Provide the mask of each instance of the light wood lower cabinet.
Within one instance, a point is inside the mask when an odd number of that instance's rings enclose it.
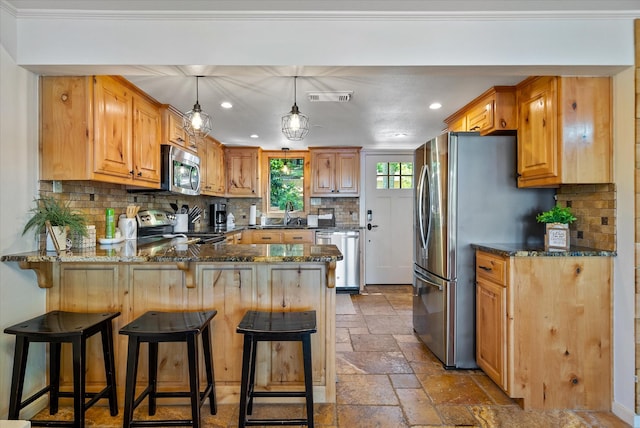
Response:
[[[308,229],[249,229],[242,231],[242,237],[239,243],[246,244],[302,244],[311,244],[315,243],[315,231]]]
[[[219,403],[237,403],[240,385],[243,337],[234,331],[247,310],[287,311],[304,310],[316,310],[318,331],[312,335],[314,398],[317,402],[335,402],[335,289],[327,287],[329,271],[326,263],[288,263],[274,264],[252,263],[199,263],[189,267],[197,280],[194,287],[187,287],[186,273],[175,264],[126,264],[56,263],[53,268],[53,286],[47,289],[47,310],[90,311],[121,311],[114,323],[115,356],[119,403],[123,403],[126,367],[127,337],[118,334],[119,329],[148,310],[172,311],[216,309],[218,313],[212,323],[212,336],[216,389]],[[257,389],[266,388],[273,390],[298,388],[303,385],[301,348],[295,344],[282,342],[259,345],[257,364]],[[184,391],[189,389],[186,347],[181,344],[164,343],[159,345],[159,390]],[[88,341],[88,390],[104,387],[104,373],[100,340],[93,337]],[[63,346],[62,387],[68,388],[72,386],[71,347]],[[140,387],[147,379],[147,349],[142,347],[138,372]],[[200,381],[205,381],[204,371]],[[183,402],[175,398],[174,403]]]
[[[480,367],[512,398],[521,399],[524,409],[565,409],[610,410],[612,397],[611,384],[612,377],[611,308],[612,262],[611,257],[503,257],[477,250],[476,257],[477,300],[476,305],[477,360]]]

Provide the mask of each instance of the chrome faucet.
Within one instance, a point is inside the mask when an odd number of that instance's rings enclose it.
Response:
[[[287,225],[291,222],[292,218],[290,213],[294,210],[293,204],[290,200],[285,203],[285,213],[283,222],[285,226]]]

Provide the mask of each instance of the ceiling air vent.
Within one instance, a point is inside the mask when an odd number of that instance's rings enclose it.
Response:
[[[353,91],[324,91],[322,92],[307,92],[307,97],[310,102],[348,102],[352,99]]]

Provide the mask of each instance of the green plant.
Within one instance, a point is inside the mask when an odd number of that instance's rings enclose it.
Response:
[[[578,219],[572,214],[570,207],[562,207],[556,203],[556,206],[552,209],[541,213],[537,215],[536,220],[542,223],[555,223],[570,224]]]
[[[72,210],[69,206],[69,202],[65,203],[54,198],[45,196],[34,200],[37,206],[29,211],[34,214],[26,224],[22,232],[23,236],[30,229],[35,228],[35,233],[39,234],[45,229],[46,221],[50,222],[52,226],[68,226],[71,232],[74,232],[82,236],[87,236],[86,225],[87,222],[84,213]]]

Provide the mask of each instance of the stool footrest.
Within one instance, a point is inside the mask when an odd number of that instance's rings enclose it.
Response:
[[[51,385],[48,385],[25,400],[18,403],[18,411],[26,407],[51,390]]]
[[[131,427],[157,427],[180,426],[193,426],[193,420],[133,420],[130,424]]]
[[[307,419],[250,419],[245,421],[245,426],[263,426],[267,425],[289,426],[308,425]]]
[[[253,391],[249,396],[256,397],[306,397],[306,391],[280,391],[278,392],[274,391],[270,392],[260,391]]]
[[[74,427],[74,422],[72,421],[47,420],[46,420],[30,420],[31,426],[57,427]]]

